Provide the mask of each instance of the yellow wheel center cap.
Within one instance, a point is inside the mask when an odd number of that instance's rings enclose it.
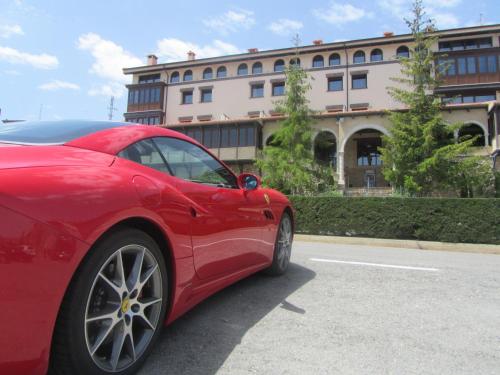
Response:
[[[130,302],[129,298],[125,298],[122,303],[121,305],[121,309],[123,313],[125,313],[129,310],[130,306]]]

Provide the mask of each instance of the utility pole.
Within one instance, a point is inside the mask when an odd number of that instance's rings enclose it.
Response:
[[[117,110],[117,109],[114,105],[114,100],[115,100],[114,96],[111,96],[110,101],[110,103],[108,109],[109,110],[108,115],[108,119],[111,121],[113,118],[113,112]]]
[[[483,24],[483,13],[480,13],[479,18],[479,25],[482,26]]]
[[[40,120],[38,121],[42,120],[43,106],[43,104],[40,105],[38,120]]]

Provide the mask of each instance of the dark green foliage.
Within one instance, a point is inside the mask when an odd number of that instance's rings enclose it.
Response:
[[[500,244],[500,199],[483,199],[435,198],[385,198],[375,197],[357,198],[335,197],[306,197],[292,196],[291,201],[296,210],[296,232],[308,234],[381,238],[470,243]]]

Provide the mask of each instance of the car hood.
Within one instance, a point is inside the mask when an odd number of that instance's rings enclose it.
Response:
[[[111,165],[114,159],[113,155],[77,148],[62,145],[58,146],[26,146],[4,143],[0,143],[0,169],[24,168],[35,167],[86,165]]]

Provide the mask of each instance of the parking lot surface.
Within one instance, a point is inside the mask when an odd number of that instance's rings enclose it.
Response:
[[[152,355],[139,374],[207,375],[221,374],[500,374],[500,255],[459,253],[300,242],[294,242],[291,268],[285,276],[274,278],[258,274],[242,281],[211,297],[164,330]]]

